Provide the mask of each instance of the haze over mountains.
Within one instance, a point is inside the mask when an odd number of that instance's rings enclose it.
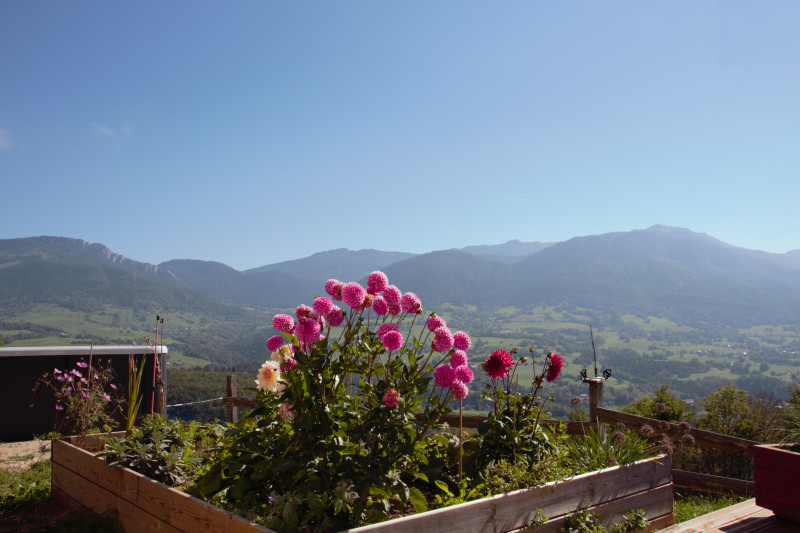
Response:
[[[335,249],[300,259],[239,271],[217,262],[176,259],[155,266],[118,255],[102,245],[64,237],[37,237],[0,240],[0,310],[21,310],[44,301],[82,310],[102,303],[157,312],[184,309],[217,314],[241,312],[245,306],[263,309],[291,308],[324,292],[324,282],[330,278],[363,281],[372,270],[383,270],[400,290],[417,292],[427,309],[445,303],[483,307],[558,305],[592,310],[602,317],[628,313],[669,318],[679,323],[699,321],[737,325],[790,323],[800,321],[800,249],[786,254],[773,254],[734,247],[708,236],[680,228],[654,226],[649,229],[574,238],[560,243],[522,243],[518,241],[417,254],[392,251]]]

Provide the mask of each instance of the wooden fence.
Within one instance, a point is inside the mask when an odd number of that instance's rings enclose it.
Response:
[[[626,428],[639,430],[646,425],[656,428],[664,423],[662,421],[615,411],[603,407],[603,385],[607,378],[598,377],[583,380],[588,384],[590,401],[589,416],[591,422],[548,420],[540,421],[543,425],[564,427],[567,434],[582,435],[594,427],[603,433],[605,425],[623,423]],[[751,481],[673,469],[672,474],[673,486],[703,492],[726,494],[731,493],[751,498],[755,493],[755,484]],[[716,449],[724,452],[752,457],[754,446],[762,443],[697,429],[691,428],[687,431],[695,439],[694,447]],[[237,379],[235,375],[227,375],[226,395],[222,400],[225,407],[228,422],[238,421],[238,408],[252,408],[258,403],[254,400],[237,396]],[[463,415],[462,420],[464,428],[475,428],[486,419],[486,415]],[[447,415],[441,420],[456,428],[459,424],[459,415]],[[668,431],[677,433],[679,429],[678,424],[670,424]]]

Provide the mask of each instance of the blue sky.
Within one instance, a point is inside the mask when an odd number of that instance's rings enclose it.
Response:
[[[30,2],[0,1],[0,239],[52,234],[98,242],[130,258],[153,263],[182,258],[215,260],[242,270],[339,247],[417,252],[518,240],[553,241],[661,224],[689,228],[738,246],[780,253],[800,248],[800,11],[797,1],[444,1],[252,1]]]

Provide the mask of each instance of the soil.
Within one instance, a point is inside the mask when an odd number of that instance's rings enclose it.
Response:
[[[58,523],[61,519],[67,515],[68,511],[52,500],[48,500],[37,505],[11,513],[0,514],[0,533],[30,533],[47,531]],[[17,473],[23,472],[34,463],[50,457],[50,441],[28,441],[0,444],[0,469]]]

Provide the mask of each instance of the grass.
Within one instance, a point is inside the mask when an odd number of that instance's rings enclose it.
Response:
[[[674,515],[675,523],[681,523],[692,519],[715,511],[742,502],[743,498],[733,495],[720,495],[700,493],[693,493],[685,495],[681,495],[676,493]]]
[[[51,494],[51,467],[50,458],[36,463],[23,472],[11,472],[0,469],[0,513],[6,513],[33,506],[48,500]]]

